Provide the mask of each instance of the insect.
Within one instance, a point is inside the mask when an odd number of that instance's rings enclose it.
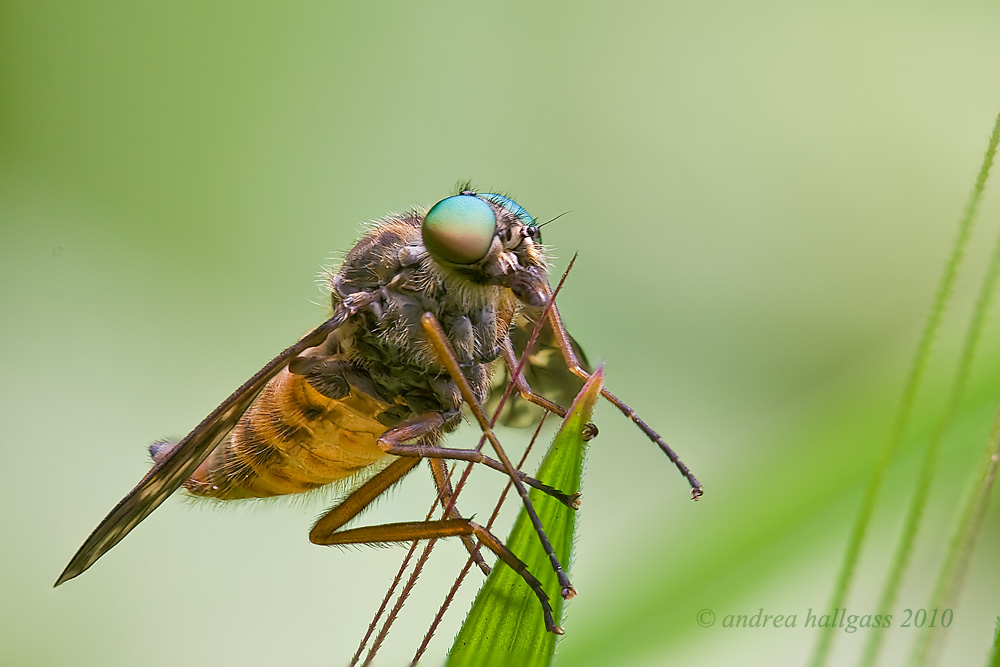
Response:
[[[374,224],[327,279],[334,314],[268,363],[176,444],[156,443],[150,447],[154,467],[94,530],[57,580],[56,586],[83,573],[182,485],[192,494],[224,500],[301,493],[338,481],[367,480],[317,521],[308,536],[316,544],[385,543],[458,535],[484,572],[489,570],[478,550],[474,537],[519,573],[540,599],[548,631],[562,633],[552,618],[548,597],[526,567],[501,541],[454,509],[444,461],[451,459],[472,461],[511,475],[560,580],[564,598],[575,594],[531,507],[524,485],[533,486],[574,508],[578,500],[515,470],[492,434],[480,406],[506,384],[496,379],[510,376],[521,397],[506,413],[507,422],[522,421],[531,404],[564,415],[564,407],[588,375],[584,357],[564,326],[552,300],[539,224],[517,203],[502,194],[475,192],[467,185],[427,210],[390,216]],[[412,470],[423,457],[429,461],[442,505],[451,508],[444,519],[338,530],[382,493]],[[495,460],[473,449],[443,448],[442,438],[463,420],[463,405],[471,410],[498,452]],[[602,394],[653,439],[686,478],[695,500],[703,493],[699,482],[668,445],[623,402],[605,390]],[[518,361],[536,324],[541,332],[538,347],[518,374]]]

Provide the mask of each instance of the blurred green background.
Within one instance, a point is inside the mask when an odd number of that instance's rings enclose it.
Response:
[[[353,245],[363,221],[442,199],[460,178],[507,192],[541,220],[572,211],[544,231],[560,271],[574,251],[581,254],[559,302],[568,325],[594,361],[607,360],[607,384],[668,438],[706,485],[704,501],[691,504],[683,480],[638,431],[607,405],[597,412],[601,435],[591,448],[572,579],[581,594],[569,604],[559,665],[803,664],[816,641],[814,630],[701,628],[698,610],[729,614],[826,612],[844,541],[891,420],[913,348],[1000,103],[1000,5],[994,2],[805,4],[782,1],[641,3],[1,3],[0,14],[0,321],[3,544],[0,573],[0,663],[13,665],[344,664],[353,652],[404,551],[312,547],[305,536],[323,501],[213,510],[172,499],[86,575],[53,592],[51,584],[94,525],[147,470],[145,444],[184,434],[267,359],[325,317],[324,296],[313,284],[319,268]],[[954,351],[1000,212],[1000,196],[986,199],[979,229],[903,455],[892,469],[848,610],[872,613],[925,434],[933,427],[954,363]],[[999,331],[991,326],[959,424],[949,432],[939,481],[897,611],[925,606],[952,518],[1000,394]],[[996,615],[998,519],[994,502],[945,646],[947,665],[984,661]],[[459,543],[442,543],[382,652],[378,665],[408,661],[465,555]],[[365,516],[365,523],[421,518],[432,497],[429,475],[420,471]],[[426,664],[440,662],[480,580],[474,572],[431,648]],[[490,472],[463,496],[462,511],[487,517],[501,480]],[[884,664],[900,664],[917,630],[891,629]],[[867,634],[836,634],[835,664],[853,663]],[[469,444],[476,432],[468,428],[450,441]],[[502,433],[514,450],[524,433]]]

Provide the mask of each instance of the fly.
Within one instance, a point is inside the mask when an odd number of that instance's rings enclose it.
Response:
[[[374,224],[327,279],[333,310],[331,317],[271,360],[176,444],[154,443],[149,449],[155,465],[136,487],[117,504],[83,544],[57,581],[56,586],[83,573],[181,486],[194,495],[226,500],[294,494],[359,477],[367,480],[315,522],[308,538],[320,545],[401,542],[449,536],[460,537],[484,573],[490,571],[475,545],[477,539],[521,575],[541,601],[547,630],[562,633],[553,621],[549,600],[536,579],[502,541],[455,510],[445,467],[446,460],[472,461],[509,475],[524,503],[567,599],[575,594],[531,506],[525,486],[535,487],[575,509],[579,500],[515,470],[493,434],[481,409],[512,379],[522,399],[506,409],[503,422],[524,423],[534,405],[565,417],[564,407],[590,374],[581,349],[567,332],[553,301],[539,225],[520,205],[502,194],[474,192],[467,186],[428,209],[388,217]],[[425,458],[429,461],[442,505],[451,509],[442,520],[407,522],[339,530]],[[465,408],[472,412],[495,448],[495,459],[474,450],[442,447],[443,436],[460,425]],[[662,438],[622,401],[606,390],[601,393],[665,452],[689,483],[693,500],[703,495],[700,483]],[[542,336],[520,373],[516,371],[529,334],[538,325]]]

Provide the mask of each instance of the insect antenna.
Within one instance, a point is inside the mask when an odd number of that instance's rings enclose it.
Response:
[[[568,214],[572,212],[572,210],[568,210],[543,223],[538,224],[537,227],[540,228],[549,224]]]

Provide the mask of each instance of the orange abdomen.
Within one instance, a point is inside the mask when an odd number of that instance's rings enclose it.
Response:
[[[262,497],[303,492],[352,476],[385,456],[377,445],[377,439],[387,428],[374,418],[388,406],[384,403],[354,392],[341,399],[331,399],[317,392],[303,376],[291,374],[286,368],[272,379],[232,431],[183,485],[195,495],[227,499]]]

